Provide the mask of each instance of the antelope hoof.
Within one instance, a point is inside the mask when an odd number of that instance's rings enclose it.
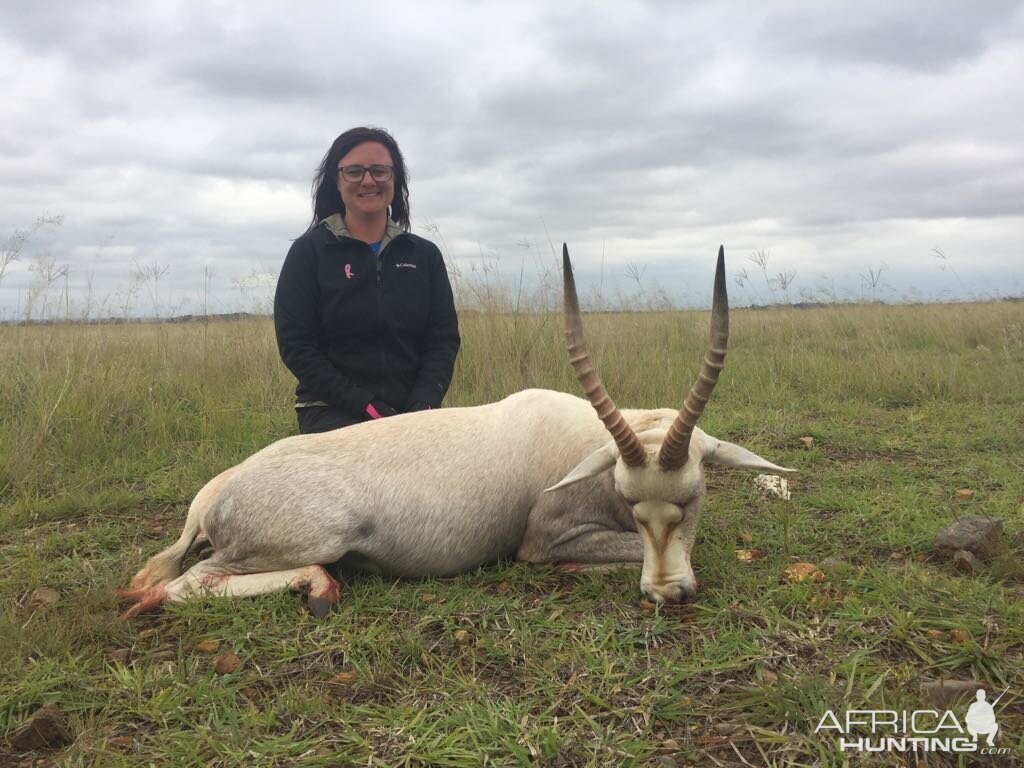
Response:
[[[167,592],[165,586],[161,584],[155,586],[137,589],[114,590],[120,599],[133,601],[129,608],[121,614],[120,619],[125,620],[143,613],[159,610],[167,599]]]
[[[306,605],[311,614],[316,618],[321,620],[326,618],[330,614],[335,602],[323,597],[316,597],[311,595],[307,598]]]
[[[641,592],[645,598],[662,605],[686,605],[696,602],[701,588],[700,580],[695,578],[692,588],[680,583],[665,584],[661,586],[647,585],[641,585]]]
[[[306,569],[306,575],[301,586],[308,590],[306,604],[309,611],[318,619],[325,619],[340,597],[340,585],[321,565],[314,565]]]

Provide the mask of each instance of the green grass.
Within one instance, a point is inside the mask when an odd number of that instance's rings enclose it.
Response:
[[[165,613],[122,622],[112,592],[177,535],[190,499],[206,479],[294,429],[290,376],[278,360],[270,321],[0,328],[0,730],[9,734],[39,706],[55,701],[69,714],[75,741],[62,749],[19,755],[0,746],[0,764],[83,766],[289,766],[668,765],[838,766],[844,764],[829,740],[812,733],[825,709],[919,708],[921,681],[944,676],[975,679],[992,692],[1010,688],[1000,705],[1000,743],[1014,755],[975,759],[986,766],[1024,760],[1024,427],[1024,309],[1017,303],[907,307],[855,306],[734,312],[726,371],[702,422],[703,428],[796,469],[792,502],[760,500],[743,473],[709,470],[710,497],[693,558],[705,588],[696,605],[653,610],[638,599],[638,571],[571,576],[553,568],[503,564],[451,579],[396,582],[365,576],[346,581],[339,609],[323,622],[312,619],[292,593],[230,601],[202,600],[170,607]],[[697,371],[706,335],[706,312],[590,314],[584,322],[606,385],[621,407],[678,406]],[[566,360],[558,314],[462,313],[464,344],[447,405],[481,404],[528,386],[578,390]],[[963,575],[930,553],[932,536],[959,513],[1003,517],[1009,550],[980,575]],[[841,558],[822,584],[787,584],[779,576],[791,562]],[[241,668],[224,676],[213,671],[209,640],[241,657]],[[26,612],[29,593],[44,585],[59,592],[60,602],[49,610]],[[850,765],[905,765],[895,754],[872,756]],[[735,556],[737,548],[758,549],[762,557],[746,563]],[[931,754],[928,765],[956,765],[955,760]]]

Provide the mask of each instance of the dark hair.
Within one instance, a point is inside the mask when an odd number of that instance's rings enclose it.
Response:
[[[403,231],[410,231],[408,174],[402,155],[394,138],[385,129],[369,127],[357,127],[346,131],[336,138],[323,159],[313,179],[312,188],[313,215],[309,230],[331,215],[337,213],[345,214],[345,208],[337,184],[338,166],[339,160],[358,145],[368,142],[380,143],[388,149],[394,166],[394,198],[390,207],[390,217]]]

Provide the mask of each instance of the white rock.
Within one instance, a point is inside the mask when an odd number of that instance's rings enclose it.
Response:
[[[786,478],[776,475],[761,474],[755,477],[753,481],[755,487],[760,495],[765,498],[777,498],[789,500],[791,496],[788,486],[788,482]]]

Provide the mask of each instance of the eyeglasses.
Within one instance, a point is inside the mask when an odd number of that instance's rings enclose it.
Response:
[[[374,181],[383,182],[391,180],[393,176],[393,166],[378,164],[368,166],[358,165],[353,165],[341,166],[338,170],[341,174],[344,180],[351,182],[361,182],[367,172],[369,172],[371,177]]]

